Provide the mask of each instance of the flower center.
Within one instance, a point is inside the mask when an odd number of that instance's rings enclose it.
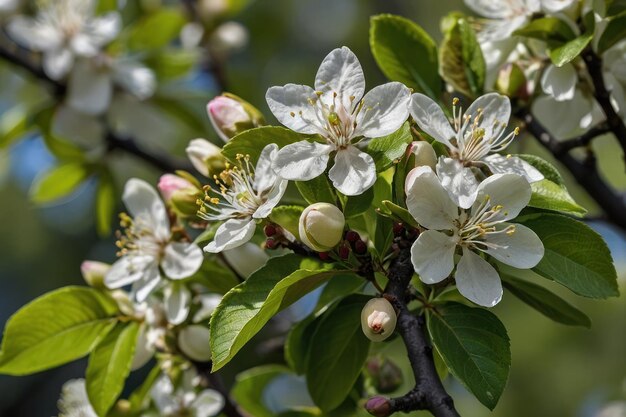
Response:
[[[469,211],[463,210],[457,222],[459,242],[459,245],[482,250],[486,250],[499,247],[499,245],[486,241],[486,237],[501,234],[510,236],[515,233],[515,225],[509,225],[503,228],[498,228],[497,225],[505,221],[503,216],[508,215],[503,205],[492,205],[490,196],[486,195],[481,204]]]
[[[120,213],[120,222],[123,232],[119,230],[116,233],[117,240],[115,245],[120,249],[117,253],[117,257],[125,256],[131,254],[152,256],[157,259],[161,258],[162,252],[166,243],[158,239],[155,235],[153,226],[149,220],[139,215],[134,219],[125,213]]]

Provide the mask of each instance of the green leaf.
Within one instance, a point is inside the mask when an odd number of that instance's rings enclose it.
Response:
[[[231,161],[235,161],[238,154],[246,155],[250,155],[251,160],[256,163],[264,147],[269,144],[273,143],[277,144],[280,149],[289,144],[309,139],[316,140],[320,137],[316,135],[304,135],[283,127],[275,126],[263,126],[243,131],[228,141],[223,148],[222,154]]]
[[[62,288],[46,294],[30,302],[10,317],[6,325],[2,341],[2,354],[0,358],[0,374],[17,375],[25,375],[52,368],[77,359],[92,351],[115,324],[115,314],[119,311],[114,301],[95,289],[71,286]]]
[[[609,20],[604,31],[601,36],[598,42],[598,53],[601,54],[626,37],[626,11],[625,11],[615,16],[612,16]]]
[[[78,187],[90,174],[88,167],[81,163],[69,163],[55,167],[36,179],[31,188],[30,193],[31,200],[35,203],[40,204],[47,203],[59,199],[68,195],[75,191]]]
[[[460,16],[445,35],[443,42],[440,49],[440,71],[444,79],[457,90],[469,97],[477,97],[483,92],[484,88],[486,73],[486,67],[483,55],[475,34],[468,21],[464,18]]]
[[[549,54],[550,58],[554,65],[560,67],[570,62],[581,54],[593,38],[595,26],[595,22],[593,12],[589,12],[584,18],[586,29],[584,33],[574,39],[552,49]]]
[[[579,295],[592,298],[605,298],[619,295],[617,284],[617,275],[609,249],[600,235],[583,223],[562,215],[545,213],[518,218],[518,222],[532,229],[542,241],[545,249],[545,254],[543,258],[533,271],[544,277],[560,283]]]
[[[335,308],[326,313],[323,317],[311,339],[307,370],[307,385],[312,398],[322,411],[329,411],[341,405],[350,392],[362,370],[364,362],[368,355],[370,343],[361,330],[360,315],[363,307],[370,297],[364,296],[352,296],[345,299]]]
[[[435,346],[450,370],[477,398],[484,405],[493,411],[505,387],[511,362],[511,356],[508,336],[504,326],[492,312],[479,308],[473,308],[457,303],[450,303],[440,307],[435,313],[428,315],[428,328]]]
[[[437,46],[431,37],[419,26],[413,22],[402,17],[388,14],[383,14],[372,17],[370,23],[370,47],[377,64],[388,79],[401,82],[410,88],[424,93],[434,99],[440,96],[442,85],[439,70],[437,51]]]
[[[35,115],[34,118],[35,123],[39,126],[42,136],[47,147],[56,157],[62,160],[75,161],[85,161],[85,155],[81,149],[67,140],[58,137],[52,133],[52,119],[54,116],[56,108],[52,107],[44,110]]]
[[[398,130],[386,136],[372,139],[368,144],[366,148],[366,152],[371,155],[375,162],[377,172],[381,172],[386,170],[392,166],[399,159],[403,157],[407,146],[412,140],[412,136],[409,123],[405,122]]]
[[[96,225],[98,234],[102,237],[107,236],[111,231],[114,214],[116,207],[116,199],[114,179],[108,170],[103,170],[100,174],[96,194],[95,206],[96,208]]]
[[[391,214],[394,217],[399,221],[408,225],[416,228],[418,225],[417,221],[415,220],[408,210],[401,207],[388,200],[384,200],[383,203],[385,207]]]
[[[132,50],[146,50],[162,48],[168,45],[178,37],[182,28],[186,22],[186,19],[179,8],[163,8],[138,20],[133,26],[129,28],[128,45]]]
[[[573,40],[576,36],[576,35],[568,24],[563,20],[553,17],[545,17],[543,18],[535,19],[520,29],[516,30],[513,34],[516,35],[541,40],[552,43],[557,43],[561,44]]]
[[[372,205],[374,198],[374,189],[372,186],[361,194],[356,196],[347,196],[343,211],[345,218],[350,218],[355,217],[362,214],[368,210]]]
[[[146,63],[149,67],[154,69],[156,76],[161,80],[167,80],[181,77],[187,75],[193,68],[195,64],[199,61],[200,55],[196,50],[183,49],[179,48],[168,48],[158,53],[146,58]]]
[[[91,353],[86,373],[86,387],[90,403],[98,415],[104,417],[122,392],[125,381],[130,372],[138,336],[139,322],[128,322],[130,323],[119,324],[111,331],[107,335]]]
[[[557,322],[567,325],[583,326],[589,328],[591,327],[591,321],[585,314],[555,294],[544,288],[536,284],[507,275],[501,274],[505,288],[522,301],[545,316]]]
[[[237,286],[227,293],[211,317],[211,349],[213,357],[213,373],[231,360],[236,353],[278,312],[287,307],[331,277],[347,271],[333,270],[334,264],[324,264],[312,259],[305,259],[293,254],[270,259],[265,266],[254,273],[243,283]]]
[[[299,235],[299,220],[304,208],[300,206],[278,206],[273,209],[269,217],[270,220],[288,231],[296,237],[300,236]]]
[[[321,175],[309,181],[296,181],[295,183],[298,190],[307,203],[312,204],[319,202],[325,202],[333,204],[336,204],[336,196],[326,176],[327,175]]]
[[[264,405],[263,394],[265,389],[272,380],[284,373],[289,373],[289,369],[283,366],[277,365],[264,365],[247,370],[237,375],[231,394],[239,407],[246,411],[247,415],[258,417],[276,417],[275,413],[267,409]]]
[[[225,294],[240,283],[235,274],[228,268],[210,260],[205,260],[198,271],[188,279],[200,281],[207,291],[221,294]]]
[[[285,361],[296,374],[301,375],[307,373],[308,358],[312,336],[322,319],[322,315],[318,317],[310,316],[293,326],[287,335],[284,347],[284,351]]]
[[[546,179],[531,183],[532,193],[531,199],[528,206],[573,214],[577,216],[582,216],[588,211],[576,203],[565,188],[558,185]]]
[[[29,130],[32,121],[26,109],[22,106],[15,106],[14,108],[6,110],[0,117],[0,149],[5,148],[24,135]]]
[[[158,95],[151,97],[150,104],[157,107],[169,116],[180,121],[180,123],[189,127],[195,131],[202,132],[206,131],[205,123],[206,113],[201,113],[195,110],[192,105],[188,103],[186,99],[178,97],[166,97],[162,95]]]
[[[565,188],[565,184],[563,179],[556,167],[544,159],[534,155],[526,154],[517,154],[516,156],[527,162],[542,173],[546,179],[564,188]]]
[[[161,374],[161,366],[157,363],[151,370],[145,378],[139,387],[134,390],[130,396],[129,399],[131,411],[136,411],[138,414],[130,414],[134,416],[140,414],[139,412],[143,410],[145,405],[146,399],[150,394],[151,389],[154,384],[158,378]]]

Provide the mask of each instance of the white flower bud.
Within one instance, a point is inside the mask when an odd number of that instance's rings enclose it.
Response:
[[[224,161],[221,153],[221,149],[217,146],[205,139],[195,139],[190,141],[190,142],[186,149],[187,155],[191,162],[198,172],[207,177],[210,177],[211,172],[220,169],[217,165],[221,165],[223,169]]]
[[[397,319],[396,313],[390,302],[384,298],[374,298],[367,303],[364,307],[361,314],[361,319],[362,329],[367,338],[375,342],[379,342],[388,338],[393,332],[395,328]]]
[[[430,166],[434,171],[437,163],[437,157],[434,149],[432,145],[425,141],[413,141],[409,146],[409,150],[414,156],[415,160],[414,167],[427,166]]]
[[[334,247],[341,241],[345,224],[345,219],[343,213],[334,205],[327,203],[316,203],[307,207],[300,216],[299,225],[299,235],[303,243],[312,249],[319,252],[325,252],[330,250]]]
[[[184,354],[192,360],[204,362],[211,360],[210,341],[210,330],[206,327],[202,325],[190,325],[181,330],[178,335],[178,343],[179,347]]]
[[[211,37],[211,41],[213,48],[222,53],[225,53],[239,50],[246,46],[249,40],[249,33],[245,26],[237,22],[232,21],[228,21],[216,28]]]
[[[231,93],[226,93],[216,97],[207,104],[207,113],[214,129],[223,141],[227,142],[232,137],[244,131],[264,124],[264,118],[260,111],[243,99]]]
[[[265,251],[264,251],[256,244],[247,242],[243,245],[222,252],[222,254],[226,260],[239,275],[247,279],[254,272],[265,265],[269,257]],[[243,263],[242,260],[246,260]]]
[[[111,266],[108,264],[102,262],[86,260],[81,265],[81,273],[86,283],[91,286],[97,288],[104,288],[104,277],[109,270]]]

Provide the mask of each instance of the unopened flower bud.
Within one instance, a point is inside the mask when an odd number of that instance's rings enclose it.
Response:
[[[409,146],[409,152],[413,155],[414,161],[414,167],[427,166],[430,166],[434,171],[437,163],[437,157],[434,149],[432,145],[425,141],[413,141]]]
[[[512,97],[522,97],[526,95],[526,77],[522,69],[517,64],[509,63],[502,67],[498,73],[498,75],[495,86],[496,90],[502,94]]]
[[[190,188],[195,189],[195,186],[185,179],[176,175],[172,174],[165,174],[160,177],[158,184],[158,188],[165,202],[169,202],[176,191]]]
[[[302,213],[299,220],[299,235],[303,243],[312,249],[319,252],[325,252],[330,250],[336,246],[341,240],[343,236],[343,231],[345,224],[345,219],[343,213],[334,205],[327,203],[316,203],[307,207]]]
[[[367,245],[364,241],[360,240],[359,240],[354,243],[354,249],[355,253],[359,255],[363,255],[367,253]]]
[[[350,247],[346,245],[340,247],[338,252],[341,259],[346,260],[349,258],[350,252]]]
[[[357,232],[350,230],[346,232],[345,238],[348,242],[353,243],[360,240],[360,236]]]
[[[190,141],[190,142],[186,149],[187,155],[196,170],[206,177],[211,177],[212,174],[216,174],[222,171],[225,167],[225,162],[224,158],[221,154],[221,149],[205,139],[195,139]]]
[[[191,325],[183,328],[178,335],[178,345],[182,352],[188,357],[193,360],[202,362],[209,361],[211,358],[210,343],[209,345],[210,335],[210,330],[206,327],[202,325]]]
[[[394,309],[390,302],[384,298],[374,298],[367,303],[364,307],[361,314],[361,319],[362,329],[365,335],[371,340],[375,342],[379,342],[384,340],[391,336],[396,326],[397,317]]]
[[[272,239],[271,237],[266,239],[265,246],[267,249],[272,250],[277,248],[277,242],[273,237]]]
[[[371,378],[376,391],[383,394],[390,393],[399,388],[403,381],[403,376],[400,368],[388,358],[374,357],[367,361],[366,366],[367,372]]]
[[[330,259],[330,254],[327,252],[320,252],[319,254],[319,258],[324,261],[326,261]]]
[[[207,106],[207,112],[212,125],[214,129],[222,140],[226,142],[235,135],[249,129],[260,126],[264,124],[263,116],[256,108],[246,101],[235,95],[229,93],[225,93],[210,101]]]
[[[277,231],[276,227],[274,225],[270,224],[269,224],[264,227],[264,232],[267,237],[271,237],[276,235]]]
[[[391,405],[388,399],[380,396],[375,396],[368,400],[365,406],[366,411],[372,415],[376,417],[388,417],[391,413]]]
[[[97,288],[105,288],[104,283],[104,277],[109,270],[111,266],[108,264],[102,262],[86,260],[81,265],[81,273],[86,283],[92,287]]]

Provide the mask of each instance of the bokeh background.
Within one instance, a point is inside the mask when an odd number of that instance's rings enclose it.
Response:
[[[552,283],[535,278],[586,312],[594,323],[590,330],[555,324],[507,294],[495,310],[507,327],[511,339],[513,362],[508,385],[495,411],[491,414],[457,383],[447,380],[448,385],[462,415],[468,417],[491,415],[495,417],[550,416],[593,417],[612,402],[626,400],[626,300],[622,297],[605,301],[593,301],[574,296]],[[380,13],[396,13],[414,20],[436,39],[440,41],[439,20],[451,10],[466,10],[460,0],[417,1],[380,0],[255,0],[235,19],[249,29],[249,40],[246,46],[229,57],[225,64],[227,89],[269,113],[263,97],[268,87],[289,82],[311,84],[320,61],[331,49],[343,45],[349,46],[361,60],[369,88],[385,81],[373,60],[368,45],[369,16]],[[95,232],[93,199],[96,182],[87,182],[69,198],[44,207],[29,202],[28,191],[33,180],[55,164],[55,159],[46,149],[40,137],[35,134],[9,148],[0,150],[0,323],[4,323],[15,310],[40,294],[68,284],[82,284],[79,267],[83,259],[114,260],[113,238],[100,239]],[[58,369],[27,377],[0,377],[0,417],[32,417],[56,415],[56,402],[63,381],[83,375],[85,363],[80,361]],[[152,145],[182,157],[184,145],[198,133],[179,121],[157,116],[156,109],[148,109],[136,119]],[[0,61],[0,114],[24,100],[38,100],[42,92],[29,76]],[[621,152],[612,138],[606,137],[593,142],[603,174],[614,187],[626,192],[626,178]],[[218,93],[214,80],[199,71],[169,88],[183,86],[191,91],[187,104],[202,113],[207,101]],[[601,221],[591,221],[591,225],[604,235],[610,246],[618,267],[621,292],[626,291],[626,235]],[[120,182],[132,174],[155,181],[159,173],[131,156],[116,154],[111,159]],[[563,172],[571,192],[580,203],[589,209],[591,219],[599,214],[598,206]],[[531,137],[522,137],[517,146],[550,159]],[[243,363],[254,363],[256,352],[245,351]],[[217,140],[206,122],[204,136]],[[130,382],[141,380],[140,372]],[[237,369],[227,369],[233,375]]]

